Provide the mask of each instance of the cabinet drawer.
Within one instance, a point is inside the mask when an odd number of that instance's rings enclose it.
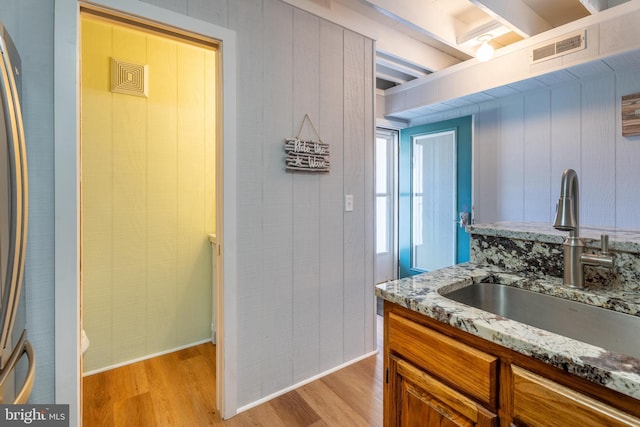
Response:
[[[462,392],[477,399],[493,408],[497,406],[497,380],[498,358],[461,343],[447,336],[393,313],[389,313],[388,320],[388,344],[389,350],[399,354],[405,359],[436,376]]]
[[[512,400],[512,416],[515,425],[540,425],[542,420],[545,426],[554,427],[554,426],[563,427],[571,425],[580,426],[600,426],[605,427],[640,426],[640,419],[634,417],[566,387],[516,366],[512,366],[513,395]]]

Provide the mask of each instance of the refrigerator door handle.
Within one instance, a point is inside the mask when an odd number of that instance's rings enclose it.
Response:
[[[35,354],[30,343],[26,338],[26,329],[22,334],[13,352],[9,358],[5,367],[0,372],[0,388],[2,386],[9,376],[10,372],[14,369],[21,357],[26,353],[29,362],[27,373],[22,387],[14,399],[13,404],[24,404],[28,400],[34,384],[35,376],[35,369],[36,363]],[[10,403],[8,402],[0,402],[1,403]]]
[[[0,350],[6,349],[12,331],[22,284],[26,251],[28,192],[26,161],[26,148],[24,144],[24,133],[18,92],[13,72],[13,65],[9,57],[8,39],[0,36],[0,50],[2,54],[0,61],[0,91],[4,121],[7,129],[7,141],[11,191],[11,211],[7,268],[0,312]],[[4,358],[0,358],[0,369],[4,369],[2,362]]]
[[[25,339],[24,344],[24,351],[27,355],[29,365],[26,378],[22,387],[18,394],[16,396],[13,403],[16,404],[22,404],[26,403],[31,393],[34,384],[35,378],[35,365],[36,367],[35,353],[29,341]]]

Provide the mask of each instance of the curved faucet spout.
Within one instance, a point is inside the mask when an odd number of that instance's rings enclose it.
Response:
[[[584,281],[584,274],[581,262],[581,258],[584,251],[584,243],[583,239],[579,238],[579,193],[578,178],[576,172],[572,169],[567,169],[562,173],[561,191],[554,224],[554,228],[564,231],[569,231],[569,237],[563,242],[564,264],[564,280],[563,282],[565,286],[582,288]]]
[[[579,186],[577,173],[572,169],[567,169],[562,173],[561,190],[560,197],[558,203],[554,227],[559,230],[570,232],[570,237],[579,237]]]

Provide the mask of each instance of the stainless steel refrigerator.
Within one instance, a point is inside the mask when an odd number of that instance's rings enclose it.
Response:
[[[25,305],[21,290],[24,278],[28,220],[28,193],[27,158],[20,103],[21,87],[21,61],[14,44],[4,26],[0,22],[0,52],[2,56],[0,63],[0,242],[0,368],[0,403],[25,403],[31,393],[35,376],[35,355],[31,345],[27,339]]]

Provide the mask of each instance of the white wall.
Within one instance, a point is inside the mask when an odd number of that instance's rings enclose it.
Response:
[[[36,403],[52,403],[54,399],[54,260],[53,251],[54,237],[53,144],[53,1],[31,0],[0,0],[0,20],[6,26],[20,53],[22,61],[22,106],[27,148],[29,183],[29,229],[23,293],[26,297],[28,338],[33,346],[37,357],[36,378],[30,401]]]
[[[249,405],[280,390],[375,350],[373,278],[373,41],[276,0],[211,1],[199,0],[147,0],[153,4],[237,31],[238,67],[238,93],[237,236],[238,256],[237,301],[238,407]],[[331,172],[324,175],[284,172],[284,138],[295,136],[306,112],[310,115],[324,141],[331,146]],[[354,212],[343,213],[343,194],[354,194]]]
[[[578,173],[580,185],[581,225],[614,226],[621,228],[640,228],[640,217],[635,214],[640,207],[636,182],[640,181],[640,137],[621,137],[620,99],[624,95],[640,92],[640,74],[631,66],[628,70],[606,73],[567,81],[561,84],[423,118],[420,123],[437,121],[475,113],[474,150],[474,197],[476,222],[509,221],[552,221],[559,192],[562,170],[573,167]]]

